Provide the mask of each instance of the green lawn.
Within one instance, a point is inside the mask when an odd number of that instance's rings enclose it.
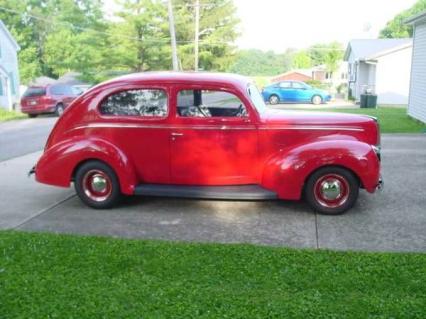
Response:
[[[226,318],[426,318],[426,254],[402,253],[368,253],[301,250],[244,245],[200,244],[129,240],[13,232],[0,233],[0,318]]]
[[[381,133],[421,133],[426,131],[426,124],[422,124],[421,122],[415,120],[408,116],[406,108],[384,107],[380,107],[376,109],[362,109],[358,108],[354,109],[334,109],[330,110],[328,109],[323,111],[330,111],[350,113],[359,114],[366,114],[374,116],[378,118],[381,126]]]
[[[8,111],[1,107],[0,108],[0,122],[5,121],[16,119],[19,119],[26,118],[26,115],[22,113],[14,111]]]

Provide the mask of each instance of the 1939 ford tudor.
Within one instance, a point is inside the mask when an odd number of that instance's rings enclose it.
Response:
[[[371,193],[381,186],[380,169],[380,133],[377,121],[372,117],[346,114],[276,110],[266,107],[258,89],[245,77],[230,74],[159,72],[128,75],[98,85],[76,99],[58,120],[48,139],[44,152],[33,170],[39,182],[68,188],[73,181],[78,195],[83,202],[94,208],[108,208],[116,204],[122,195],[168,196],[194,198],[249,200],[282,199],[291,200],[305,199],[315,211],[327,214],[343,213],[355,204],[360,187]]]

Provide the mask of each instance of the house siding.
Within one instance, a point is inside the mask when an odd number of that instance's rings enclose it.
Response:
[[[408,101],[410,82],[410,70],[412,58],[412,47],[408,47],[378,58],[378,62],[376,68],[376,78],[375,80],[376,84],[375,91],[378,96],[378,104],[408,105]]]
[[[2,87],[0,98],[0,107],[9,108],[13,105],[17,105],[19,101],[19,76],[18,67],[17,50],[13,42],[11,41],[2,24],[0,24],[0,52],[1,50],[0,59],[0,79]]]
[[[412,58],[411,84],[410,89],[410,97],[408,111],[409,115],[425,123],[426,123],[426,22],[415,26],[414,37],[414,46]]]

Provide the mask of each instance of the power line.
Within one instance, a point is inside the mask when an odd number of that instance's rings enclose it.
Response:
[[[142,39],[135,37],[128,36],[123,34],[116,34],[109,32],[97,30],[92,28],[82,27],[69,22],[56,21],[55,24],[63,25],[72,28],[76,30],[85,31],[90,31],[110,36],[119,36],[122,38],[143,42],[163,44],[167,44],[171,41],[170,38],[157,39]],[[54,22],[50,19],[29,14],[25,12],[20,12],[16,10],[11,9],[0,6],[0,11],[3,11],[19,15],[23,17],[28,17],[37,20],[45,22],[51,24]],[[199,41],[200,44],[207,45],[226,45],[230,42],[220,42],[204,40],[205,41]],[[176,43],[181,44],[189,44],[194,43],[194,40],[177,40]]]

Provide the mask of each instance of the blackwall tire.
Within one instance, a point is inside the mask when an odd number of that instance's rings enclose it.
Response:
[[[353,207],[358,197],[360,184],[358,178],[349,170],[339,167],[333,167],[331,166],[318,169],[308,179],[305,185],[304,191],[305,199],[314,211],[322,214],[331,215],[337,215],[342,214]]]
[[[80,199],[88,206],[97,209],[108,209],[118,204],[122,196],[119,181],[117,176],[111,167],[100,161],[93,160],[85,163],[80,166],[75,173],[74,184],[76,192]]]

